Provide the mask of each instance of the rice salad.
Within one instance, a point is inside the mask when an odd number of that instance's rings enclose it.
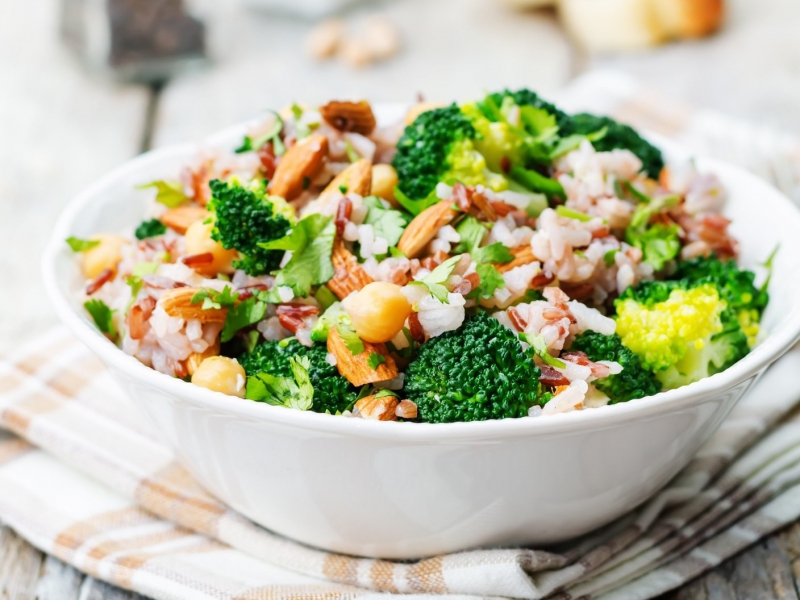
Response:
[[[473,102],[446,106],[422,102],[410,109],[403,122],[378,124],[369,102],[332,101],[320,107],[294,106],[265,116],[230,153],[203,151],[172,180],[140,182],[148,203],[148,218],[123,232],[100,232],[88,239],[68,238],[86,280],[82,303],[100,331],[132,357],[163,374],[247,401],[349,417],[434,423],[542,416],[635,400],[712,376],[743,358],[759,340],[759,322],[768,301],[767,282],[756,286],[754,273],[737,267],[737,244],[723,215],[726,193],[716,176],[698,172],[693,163],[665,165],[661,152],[631,128],[604,116],[567,114],[529,90],[503,91]]]

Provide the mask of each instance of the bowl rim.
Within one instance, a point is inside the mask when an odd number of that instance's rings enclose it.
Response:
[[[727,370],[686,386],[629,402],[547,416],[543,418],[524,418],[435,424],[387,422],[341,417],[309,411],[298,411],[224,395],[157,372],[121,350],[98,331],[70,305],[70,300],[59,290],[58,257],[67,250],[64,241],[72,232],[74,224],[84,209],[95,202],[95,197],[108,186],[146,166],[171,158],[190,156],[203,148],[217,146],[243,134],[255,119],[222,130],[196,143],[188,143],[151,150],[135,157],[109,172],[74,197],[59,216],[42,257],[42,274],[47,294],[59,318],[72,332],[112,369],[146,386],[195,405],[249,420],[266,421],[286,426],[338,434],[412,442],[441,442],[446,440],[489,439],[522,435],[545,435],[616,426],[633,420],[655,418],[660,414],[696,403],[704,403],[757,375],[790,349],[800,337],[800,305],[796,304],[781,322],[781,327],[768,335],[751,353]],[[698,158],[704,170],[749,179],[752,184],[769,188],[791,210],[799,210],[785,195],[745,169],[710,158]],[[659,145],[673,150],[681,147],[659,135],[647,134]]]

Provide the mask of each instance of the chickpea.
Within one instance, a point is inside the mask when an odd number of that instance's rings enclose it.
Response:
[[[190,379],[193,384],[228,395],[243,398],[245,394],[245,386],[246,378],[244,369],[235,359],[219,356],[212,356],[203,360]]]
[[[388,164],[374,164],[372,170],[371,193],[390,202],[397,207],[394,194],[394,189],[398,184],[398,175],[394,168]]]
[[[87,279],[95,279],[106,269],[116,270],[118,264],[122,259],[121,249],[126,242],[125,238],[112,234],[97,234],[90,239],[93,241],[99,241],[99,244],[83,252],[82,257],[82,267],[84,274]]]
[[[381,343],[389,341],[401,330],[411,310],[410,304],[397,285],[384,282],[374,282],[367,285],[354,296],[346,301],[346,307],[356,331],[363,340],[373,343]]]
[[[227,250],[218,242],[212,239],[211,234],[213,227],[213,223],[205,223],[201,221],[196,221],[187,229],[185,236],[186,252],[190,255],[209,253],[213,254],[214,260],[210,265],[205,265],[196,269],[201,274],[212,277],[219,273],[233,273],[232,261],[236,259],[238,255],[235,249]]]

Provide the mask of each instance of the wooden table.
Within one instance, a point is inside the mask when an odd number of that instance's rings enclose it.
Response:
[[[380,3],[403,30],[405,45],[402,55],[381,66],[354,72],[340,64],[311,64],[301,54],[307,24],[250,14],[235,25],[237,32],[215,68],[183,77],[159,92],[143,86],[121,86],[83,72],[57,42],[57,0],[6,0],[0,3],[0,136],[0,200],[4,215],[0,223],[5,252],[0,264],[0,352],[56,324],[37,275],[40,255],[56,216],[72,194],[109,169],[150,146],[191,140],[268,108],[297,100],[313,102],[336,96],[362,96],[377,100],[412,100],[420,91],[433,100],[477,96],[486,89],[524,85],[549,93],[587,69],[601,67],[624,69],[663,94],[800,134],[800,44],[797,40],[800,6],[795,0],[733,0],[729,27],[716,38],[617,57],[589,57],[571,47],[550,12],[515,14],[491,0],[398,0]],[[800,525],[794,525],[669,597],[690,599],[763,598],[800,599]],[[131,594],[86,577],[28,545],[7,528],[0,527],[0,598],[56,600],[132,598]]]

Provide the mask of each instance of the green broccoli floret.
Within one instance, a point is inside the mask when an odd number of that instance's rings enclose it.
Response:
[[[226,182],[214,180],[209,183],[213,195],[208,207],[215,213],[212,238],[221,243],[225,249],[235,249],[241,254],[241,258],[234,262],[234,267],[241,269],[253,276],[261,275],[277,269],[284,254],[283,250],[266,250],[258,246],[258,243],[279,239],[285,236],[291,225],[284,206],[275,204],[281,199],[268,198],[262,188],[253,189],[245,187],[235,182]]]
[[[534,92],[528,89],[522,89],[514,91],[506,89],[505,91],[490,94],[488,98],[494,106],[501,107],[505,98],[511,98],[516,105],[523,106],[531,106],[535,108],[542,109],[554,116],[559,127],[561,127],[570,120],[570,116],[559,109],[554,105],[544,100]]]
[[[632,127],[619,123],[613,119],[586,113],[572,115],[568,120],[560,122],[560,135],[565,136],[575,134],[581,134],[586,135],[605,128],[607,134],[592,143],[597,151],[605,152],[617,149],[628,149],[643,162],[643,170],[649,177],[657,179],[665,164],[661,151],[641,137]]]
[[[686,261],[681,261],[678,265],[676,272],[668,278],[676,280],[685,279],[695,283],[706,282],[713,282],[718,288],[722,296],[733,310],[755,310],[761,316],[769,301],[769,295],[766,289],[760,289],[755,286],[755,274],[750,271],[740,269],[734,260],[723,261],[714,256],[708,257],[701,257]]]
[[[653,395],[661,391],[662,385],[651,371],[642,366],[638,356],[622,344],[622,341],[618,335],[605,335],[590,330],[577,336],[570,349],[584,352],[593,362],[604,361],[613,361],[619,363],[623,369],[621,373],[597,380],[593,383],[597,389],[609,396],[611,403],[626,402],[630,400]]]
[[[266,341],[261,343],[250,353],[243,354],[237,358],[249,377],[264,372],[280,377],[292,377],[290,357],[307,357],[310,361],[309,375],[314,391],[311,410],[322,413],[328,412],[334,414],[345,410],[355,402],[358,391],[343,377],[338,372],[337,368],[326,361],[327,351],[325,345],[315,345],[310,348],[304,346],[293,338],[280,341]]]
[[[166,227],[162,222],[157,219],[151,219],[142,222],[135,230],[135,237],[140,240],[161,235],[166,232]]]
[[[723,295],[714,283],[707,281],[695,283],[688,279],[675,281],[644,282],[635,288],[628,288],[615,303],[616,309],[617,333],[625,346],[638,355],[644,367],[653,370],[665,389],[671,389],[694,382],[724,370],[745,356],[749,351],[748,340],[735,313],[728,305]]]
[[[444,174],[452,167],[450,155],[459,142],[476,137],[476,131],[470,121],[462,113],[455,103],[447,107],[434,109],[423,113],[410,125],[405,130],[397,145],[397,152],[392,163],[398,174],[399,188],[405,195],[413,199],[421,199],[429,195],[443,178]]]
[[[437,423],[525,417],[531,406],[544,403],[546,399],[539,383],[541,372],[528,352],[524,351],[517,337],[496,320],[485,313],[478,313],[465,321],[459,329],[445,333],[422,344],[406,371],[404,395],[417,404],[419,421]]]

